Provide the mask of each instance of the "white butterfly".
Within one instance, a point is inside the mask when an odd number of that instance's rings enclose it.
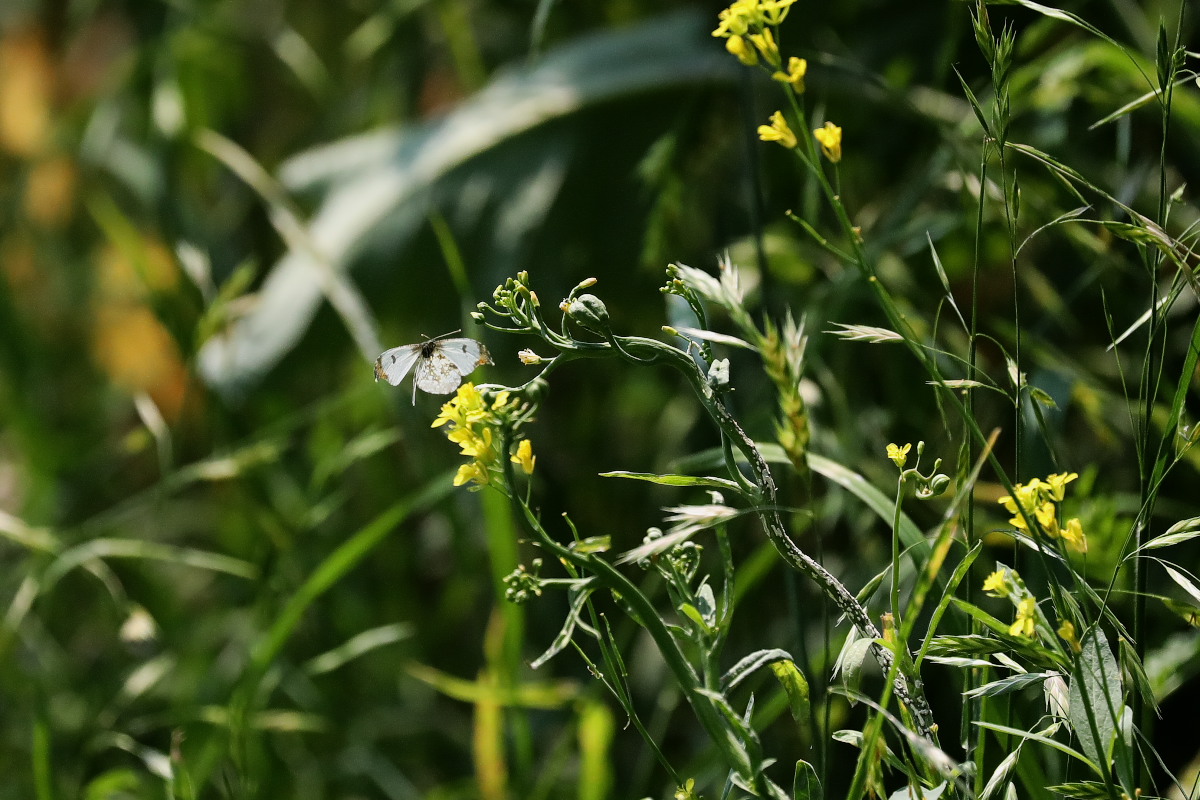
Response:
[[[413,371],[413,402],[415,406],[416,388],[432,394],[449,394],[457,389],[465,376],[469,375],[478,366],[493,363],[489,353],[482,343],[469,338],[434,338],[421,343],[401,346],[384,351],[376,361],[374,369],[376,380],[384,380],[394,386],[399,385],[409,372]]]

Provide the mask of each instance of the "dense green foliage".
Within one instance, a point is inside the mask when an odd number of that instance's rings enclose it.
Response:
[[[1081,3],[1066,12],[1036,4],[870,3],[766,3],[768,20],[715,37],[720,3],[410,1],[77,3],[25,0],[0,12],[0,798],[557,798],[882,796],[906,787],[926,797],[1198,797],[1200,680],[1198,266],[1200,131],[1195,12],[1179,2]],[[492,353],[454,402],[371,379],[379,352],[460,328]],[[812,138],[830,120],[840,139]]]

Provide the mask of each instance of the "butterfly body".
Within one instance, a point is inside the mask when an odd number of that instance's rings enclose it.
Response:
[[[384,380],[394,386],[399,385],[411,370],[413,376],[413,403],[417,388],[432,394],[449,394],[457,389],[465,376],[469,375],[478,366],[494,363],[483,343],[467,338],[434,338],[421,343],[402,346],[390,349],[381,354],[375,363],[374,369],[376,380]]]

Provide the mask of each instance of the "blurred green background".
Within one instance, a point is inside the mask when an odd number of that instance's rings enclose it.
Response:
[[[534,674],[522,666],[549,644],[562,620],[563,598],[550,596],[521,612],[503,605],[495,578],[527,559],[497,498],[450,489],[456,449],[429,427],[441,399],[373,383],[371,363],[380,350],[460,328],[488,343],[497,363],[474,378],[516,384],[529,376],[514,354],[531,343],[478,330],[466,315],[506,277],[524,268],[547,306],[592,276],[620,331],[653,336],[680,313],[656,291],[671,260],[708,268],[728,249],[763,311],[807,318],[815,449],[889,486],[888,441],[947,441],[933,396],[898,350],[839,342],[821,334],[835,322],[883,324],[864,283],[786,222],[788,209],[822,226],[819,199],[781,148],[760,145],[753,131],[780,103],[777,87],[738,65],[710,35],[720,3],[520,0],[9,2],[0,7],[0,757],[0,798],[105,797],[638,797],[674,791],[570,652]],[[983,96],[988,84],[964,2],[798,4],[784,26],[783,53],[809,58],[809,113],[845,128],[842,186],[888,285],[931,330],[941,292],[928,250],[932,239],[962,304],[974,261],[980,134],[952,68]],[[1037,475],[1057,463],[1085,474],[1096,571],[1106,576],[1137,481],[1100,292],[1120,332],[1144,310],[1144,271],[1132,247],[1082,225],[1029,243],[1019,285],[1033,346],[1030,379],[1060,402]],[[569,510],[582,532],[632,546],[661,518],[660,507],[704,498],[595,476],[605,470],[663,471],[718,442],[673,374],[592,364],[558,372],[532,436],[539,459],[534,489],[548,521]],[[992,8],[1019,30],[1012,137],[1051,152],[1127,203],[1149,211],[1157,188],[1157,117],[1150,111],[1087,127],[1148,90],[1130,59],[1078,29],[1019,9]],[[817,693],[829,672],[811,589],[781,571],[750,524],[737,544],[746,563],[744,648],[784,646],[806,657]],[[849,497],[820,485],[802,536],[855,591],[887,561],[888,532]],[[670,756],[704,774],[705,746],[635,630],[627,631],[636,686]],[[984,327],[1003,342],[1011,337],[1009,246],[993,203],[978,247]],[[1158,18],[1176,19],[1175,3],[1111,1],[1073,7],[1152,66]],[[1172,187],[1200,179],[1200,106],[1190,83],[1179,92],[1167,158]],[[1158,613],[1163,681],[1194,701],[1200,648],[1182,620]],[[734,406],[756,438],[770,439],[774,408],[753,358],[734,353]],[[1022,166],[1024,234],[1079,204],[1062,187],[1029,165]],[[1193,461],[1160,506],[1166,520],[1196,514]],[[823,747],[781,722],[768,729],[784,763]],[[1160,743],[1172,769],[1197,755],[1166,719]],[[524,711],[495,720],[496,686],[525,687]],[[1009,425],[1011,411],[981,407],[986,422]],[[987,369],[1004,374],[999,352],[984,352]],[[1169,342],[1169,364],[1187,344]]]

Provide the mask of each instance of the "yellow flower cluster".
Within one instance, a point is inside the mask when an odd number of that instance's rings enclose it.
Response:
[[[1011,569],[998,564],[998,569],[989,574],[982,586],[984,592],[992,597],[1009,599],[1016,607],[1016,618],[1009,628],[1009,635],[1027,638],[1036,638],[1038,631],[1039,617],[1037,600],[1027,589],[1017,573]],[[1064,618],[1056,632],[1077,654],[1081,648],[1074,624]]]
[[[795,0],[735,0],[730,6],[719,13],[719,26],[712,33],[713,37],[726,38],[726,49],[744,64],[750,66],[757,64],[760,57],[775,69],[781,67],[781,58],[771,27],[777,26],[783,21]]]
[[[1027,590],[1016,573],[1006,568],[999,568],[990,574],[985,580],[982,587],[985,593],[995,598],[1007,598],[1014,602],[1017,609],[1016,618],[1009,628],[1010,635],[1034,639],[1037,622],[1037,601]]]
[[[1079,477],[1077,473],[1055,473],[1043,480],[1035,478],[1028,483],[1015,485],[1015,494],[1001,498],[999,502],[1013,516],[1008,522],[1025,533],[1030,531],[1026,517],[1034,518],[1046,535],[1052,539],[1062,538],[1071,549],[1077,552],[1086,552],[1087,544],[1080,520],[1076,518],[1069,519],[1064,525],[1060,525],[1058,505],[1065,496],[1065,485]]]
[[[491,483],[502,471],[502,459],[506,454],[501,452],[501,445],[493,431],[501,425],[507,412],[515,411],[516,404],[508,391],[502,391],[490,398],[486,397],[471,383],[464,383],[453,398],[444,404],[432,427],[450,426],[446,432],[447,438],[460,446],[460,454],[471,457],[471,461],[460,466],[453,483],[458,486],[470,483],[481,486]],[[531,441],[522,438],[509,458],[512,463],[519,465],[526,475],[533,473],[536,458],[532,452]]]
[[[718,37],[742,36],[754,31],[762,30],[767,25],[776,26],[782,23],[795,0],[735,0],[730,6],[719,13],[719,25],[712,35]]]

